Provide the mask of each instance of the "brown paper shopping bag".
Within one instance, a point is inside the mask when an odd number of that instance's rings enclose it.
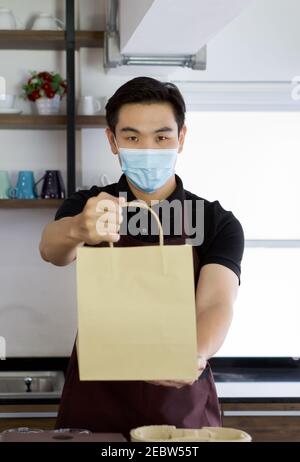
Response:
[[[163,231],[156,213],[144,203],[133,201],[123,205],[147,208],[154,215],[159,227],[160,237],[160,244],[156,246],[122,247],[85,247],[78,248],[77,261],[78,336],[77,343],[80,380],[195,380],[197,376],[197,354],[195,300],[192,249],[191,245],[163,245]]]

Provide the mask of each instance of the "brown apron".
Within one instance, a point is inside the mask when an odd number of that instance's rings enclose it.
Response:
[[[213,377],[209,364],[197,380],[191,385],[186,385],[180,389],[155,385],[142,381],[80,381],[79,377],[76,345],[74,345],[67,371],[58,417],[56,423],[56,428],[84,428],[96,432],[111,432],[122,433],[129,441],[129,434],[130,430],[139,426],[168,424],[183,428],[199,428],[203,426],[221,426],[220,410]],[[114,246],[158,245],[125,235],[121,235],[120,241]],[[199,273],[199,260],[194,246],[193,248],[195,287],[196,289]],[[183,236],[164,237],[165,244],[184,244],[185,240]]]

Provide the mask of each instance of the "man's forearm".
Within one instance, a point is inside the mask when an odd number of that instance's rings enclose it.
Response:
[[[197,310],[197,338],[198,354],[207,359],[213,356],[221,347],[227,335],[233,316],[233,307],[219,304]]]
[[[75,217],[66,217],[48,224],[43,231],[39,248],[41,255],[44,260],[52,263],[58,266],[63,266],[67,265],[76,259],[77,248],[83,245],[84,243],[74,236],[73,230]]]

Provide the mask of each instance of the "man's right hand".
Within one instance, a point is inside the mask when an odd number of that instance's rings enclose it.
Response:
[[[123,220],[122,210],[122,206],[125,202],[125,197],[116,197],[102,191],[98,196],[93,197],[88,200],[82,212],[74,217],[73,220],[71,230],[72,237],[76,240],[92,245],[96,245],[103,241],[112,242],[117,242],[120,237],[119,233],[121,224]]]

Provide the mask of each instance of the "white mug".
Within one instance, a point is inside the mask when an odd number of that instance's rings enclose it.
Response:
[[[81,96],[78,106],[78,113],[81,115],[93,115],[100,111],[101,109],[101,102],[96,98],[92,96],[83,96],[82,98]]]
[[[65,24],[59,19],[47,13],[40,13],[35,19],[32,28],[32,30],[62,30],[65,28]]]
[[[11,10],[3,8],[0,8],[0,30],[14,30],[18,28],[18,24],[16,23],[19,23],[21,28],[24,28],[24,25],[16,18]]]

